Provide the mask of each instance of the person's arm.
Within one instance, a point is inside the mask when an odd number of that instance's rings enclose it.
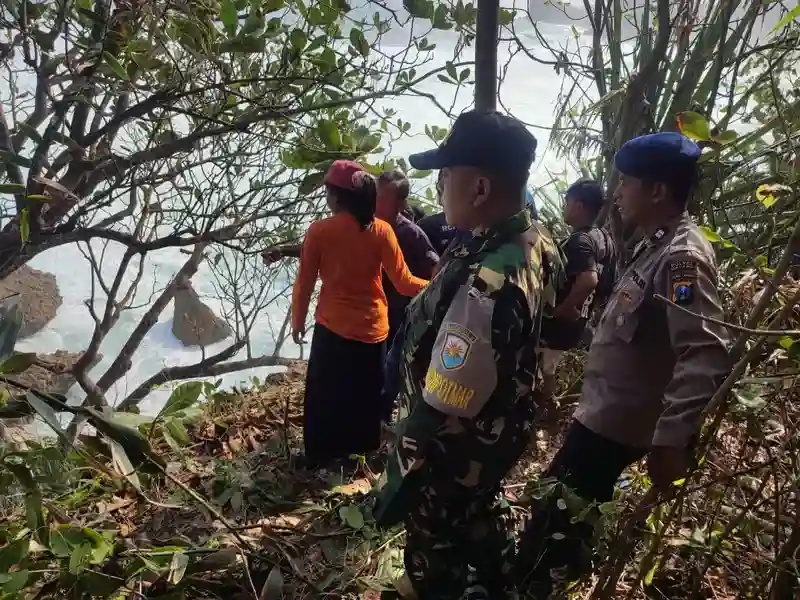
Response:
[[[579,319],[584,305],[589,297],[596,289],[598,282],[597,266],[594,245],[588,235],[584,233],[574,234],[568,242],[566,251],[567,257],[567,267],[571,273],[575,274],[573,283],[569,293],[555,308],[554,315],[559,318],[566,320],[574,321]]]
[[[276,249],[280,251],[282,257],[297,258],[301,257],[303,248],[303,244],[296,244],[290,245],[276,247]]]
[[[286,257],[291,258],[299,258],[302,252],[303,244],[292,244],[294,245],[277,246],[269,247],[262,251],[262,258],[265,264],[270,265]]]
[[[516,369],[517,354],[531,332],[531,319],[526,297],[518,287],[507,285],[489,297],[467,283],[458,290],[443,320],[433,347],[430,365],[426,376],[423,398],[428,407],[445,414],[472,419],[479,414],[494,392],[500,379]]]
[[[413,261],[409,260],[408,262],[414,265],[418,272],[412,273],[424,279],[432,279],[440,259],[430,240],[424,231],[417,227],[414,232],[415,236],[413,243],[413,251],[414,257]]]
[[[396,236],[390,226],[386,225],[384,230],[385,234],[380,237],[381,243],[381,254],[382,266],[394,287],[401,295],[414,297],[427,285],[428,281],[412,275],[407,266],[398,244]]]
[[[728,350],[729,337],[726,328],[686,313],[668,304],[665,309],[670,340],[676,360],[672,378],[665,391],[664,398],[665,408],[657,423],[652,445],[685,449],[698,432],[701,413],[731,368]],[[723,312],[716,285],[716,268],[708,260],[690,252],[670,254],[657,275],[655,291],[680,306],[700,315],[722,320]]]
[[[319,272],[320,258],[319,229],[313,223],[307,231],[304,242],[300,247],[302,249],[300,255],[300,263],[296,279],[293,287],[292,302],[292,325],[293,331],[304,331],[305,323],[311,298]]]

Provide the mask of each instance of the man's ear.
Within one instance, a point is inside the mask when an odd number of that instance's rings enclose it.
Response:
[[[489,178],[485,177],[478,177],[476,181],[476,196],[473,204],[476,208],[480,206],[488,200],[491,194],[491,182]]]
[[[654,204],[660,204],[668,200],[670,195],[670,192],[666,184],[662,182],[654,182],[652,189],[652,198]]]

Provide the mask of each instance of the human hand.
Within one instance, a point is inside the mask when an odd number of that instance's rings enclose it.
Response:
[[[688,449],[681,447],[653,446],[648,456],[648,472],[651,480],[654,486],[662,491],[670,488],[673,482],[681,479],[685,477],[690,467],[690,454]]]
[[[273,247],[274,248],[268,248],[261,252],[262,259],[265,265],[269,266],[279,261],[283,258],[283,254],[281,250]]]
[[[305,344],[304,336],[305,334],[305,327],[293,329],[292,336],[294,342],[299,345]]]

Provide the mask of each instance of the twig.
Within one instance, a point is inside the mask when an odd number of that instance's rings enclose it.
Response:
[[[243,546],[251,552],[256,552],[257,550],[251,543],[241,536],[236,525],[232,523],[218,510],[200,495],[167,471],[166,469],[148,457],[151,463],[168,479],[205,508],[226,527]]]
[[[654,294],[653,297],[658,300],[685,313],[701,320],[716,324],[734,330],[752,335],[781,337],[786,336],[796,336],[800,335],[800,330],[773,330],[753,329],[737,325],[696,313],[686,308],[676,304],[667,298],[659,294]]]

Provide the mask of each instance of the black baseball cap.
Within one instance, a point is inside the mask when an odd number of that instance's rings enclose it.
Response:
[[[490,169],[514,174],[527,172],[535,159],[537,140],[520,120],[495,111],[483,112],[472,110],[463,113],[456,119],[448,135],[439,147],[425,152],[409,155],[409,162],[414,168],[422,170],[436,170],[448,167],[466,166]]]

